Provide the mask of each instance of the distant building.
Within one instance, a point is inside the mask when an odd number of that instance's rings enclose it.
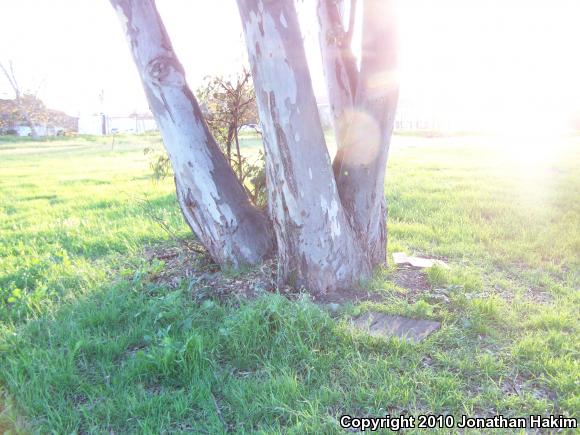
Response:
[[[420,109],[409,104],[402,100],[398,104],[394,126],[395,130],[433,130],[449,128],[449,122],[443,118],[435,116],[433,110],[429,108],[424,108]],[[319,116],[324,129],[328,129],[332,128],[333,121],[331,108],[327,95],[316,95]]]
[[[64,112],[46,108],[42,101],[32,96],[24,96],[24,103],[28,109],[30,118],[32,119],[36,133],[40,136],[54,136],[77,131],[77,118],[68,115]],[[16,100],[8,99],[0,99],[0,134],[9,134],[21,136],[31,136],[31,128],[24,114],[20,112]]]
[[[107,135],[120,133],[131,134],[140,134],[158,130],[155,120],[151,114],[133,114],[126,116],[110,116],[103,114],[96,115],[80,116],[78,124],[78,130],[79,134],[101,135]]]
[[[445,121],[435,116],[434,111],[429,107],[417,107],[416,105],[408,104],[405,100],[401,99],[398,104],[395,119],[394,130],[438,130],[446,128]]]

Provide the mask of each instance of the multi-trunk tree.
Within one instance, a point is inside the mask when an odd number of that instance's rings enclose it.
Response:
[[[151,108],[156,118],[174,170],[178,201],[191,228],[217,263],[254,264],[271,255],[277,255],[280,281],[306,288],[316,294],[353,286],[370,275],[374,267],[386,261],[386,210],[384,194],[384,178],[389,145],[394,120],[398,89],[395,74],[395,34],[392,0],[365,0],[362,5],[362,46],[358,58],[350,47],[357,8],[353,0],[318,0],[317,10],[320,29],[320,43],[338,147],[334,163],[330,160],[317,108],[296,11],[293,0],[238,0],[263,133],[268,197],[268,216],[253,206],[208,129],[197,102],[186,83],[183,69],[177,58],[153,0],[111,0],[121,20]]]

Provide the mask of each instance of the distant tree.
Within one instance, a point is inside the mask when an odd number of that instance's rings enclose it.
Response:
[[[174,170],[177,197],[187,222],[215,260],[222,264],[257,263],[276,250],[280,281],[307,288],[314,293],[324,293],[357,285],[360,279],[370,277],[373,267],[386,262],[386,209],[384,193],[384,178],[399,89],[394,75],[396,55],[392,0],[367,0],[363,3],[361,56],[358,63],[351,61],[350,37],[355,9],[351,0],[318,0],[321,47],[329,93],[338,93],[330,97],[339,149],[335,161],[331,164],[318,112],[295,7],[294,0],[237,0],[242,21],[264,137],[269,219],[255,207],[225,158],[204,119],[200,106],[187,85],[183,68],[179,62],[153,0],[110,0],[119,16],[152,111],[156,118]]]
[[[4,131],[8,130],[14,125],[18,115],[18,111],[15,104],[13,100],[6,100],[0,99],[0,130]]]
[[[245,69],[232,79],[221,76],[206,79],[206,83],[196,91],[197,97],[201,104],[204,115],[211,132],[221,147],[237,175],[240,182],[244,183],[243,157],[240,151],[239,133],[242,127],[249,124],[257,124],[258,118],[256,100],[250,72]],[[235,144],[235,154],[232,158],[232,148]]]
[[[16,104],[17,113],[13,114],[16,116],[18,115],[23,118],[30,129],[32,137],[38,137],[37,131],[35,125],[36,125],[47,120],[47,113],[46,108],[42,102],[37,97],[37,93],[32,93],[23,91],[18,82],[14,70],[12,62],[10,60],[7,66],[0,62],[0,68],[11,87],[15,96],[14,100]]]

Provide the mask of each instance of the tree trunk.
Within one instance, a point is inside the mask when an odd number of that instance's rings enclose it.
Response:
[[[264,1],[258,0],[238,0],[252,72],[263,131],[270,212],[276,236],[281,280],[296,286],[304,286],[316,294],[356,285],[360,278],[368,277],[372,269],[363,248],[351,228],[341,205],[318,113],[293,0]]]
[[[177,58],[153,0],[110,0],[116,10],[123,26],[152,111],[158,124],[173,167],[178,200],[187,222],[216,262],[236,266],[247,263],[256,263],[272,252],[273,240],[269,222],[265,216],[250,204],[248,197],[209,131],[196,100],[186,83],[183,69]]]
[[[373,266],[386,263],[386,205],[384,195],[384,184],[389,145],[394,123],[398,92],[398,86],[395,75],[396,61],[396,46],[392,0],[365,0],[363,12],[363,40],[360,72],[356,69],[350,42],[351,28],[346,31],[343,24],[344,0],[318,0],[318,15],[320,26],[320,43],[331,106],[338,149],[333,164],[336,180],[342,203],[351,224],[361,240]]]
[[[317,6],[317,15],[320,26],[319,41],[321,48],[322,57],[334,130],[336,135],[337,146],[343,146],[347,132],[349,118],[353,109],[358,75],[355,58],[350,46],[353,28],[345,29],[343,22],[346,9],[344,0],[319,0]],[[354,17],[354,10],[350,9],[350,14]],[[353,1],[351,8],[355,6]]]
[[[233,139],[234,129],[232,125],[230,124],[228,128],[228,131],[226,143],[226,149],[227,161],[231,164],[232,159],[231,156],[231,151]]]
[[[237,123],[236,121],[235,133],[234,131],[234,136],[236,147],[237,156],[238,170],[238,177],[241,183],[245,182],[244,181],[242,162],[242,158],[240,149],[239,138],[239,126],[238,128]]]
[[[34,123],[28,111],[24,106],[24,105],[21,100],[19,95],[17,95],[17,104],[21,113],[24,117],[31,131],[31,137],[37,140],[39,136]]]

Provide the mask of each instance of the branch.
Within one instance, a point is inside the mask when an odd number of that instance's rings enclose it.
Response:
[[[46,82],[46,74],[41,80],[38,85],[36,90],[33,95],[36,100],[38,97],[38,95],[42,87]]]
[[[238,106],[240,109],[255,101],[255,98],[253,97],[238,105]]]
[[[242,73],[244,76],[241,83],[238,80],[238,87],[242,89],[243,89],[244,86],[248,81],[250,77],[250,74],[245,68]]]
[[[11,75],[2,63],[0,63],[0,68],[1,68],[14,91],[17,97],[19,97],[19,90],[16,82],[14,78],[13,74],[12,62],[10,61],[9,63],[10,67]]]
[[[354,32],[354,28],[356,17],[356,10],[357,0],[351,0],[350,4],[348,29],[345,33],[345,46],[350,48],[352,41],[353,34]]]
[[[17,89],[20,94],[20,88],[18,85],[14,71],[13,67],[13,63],[11,60],[9,63],[11,75],[14,82],[15,89]]]

